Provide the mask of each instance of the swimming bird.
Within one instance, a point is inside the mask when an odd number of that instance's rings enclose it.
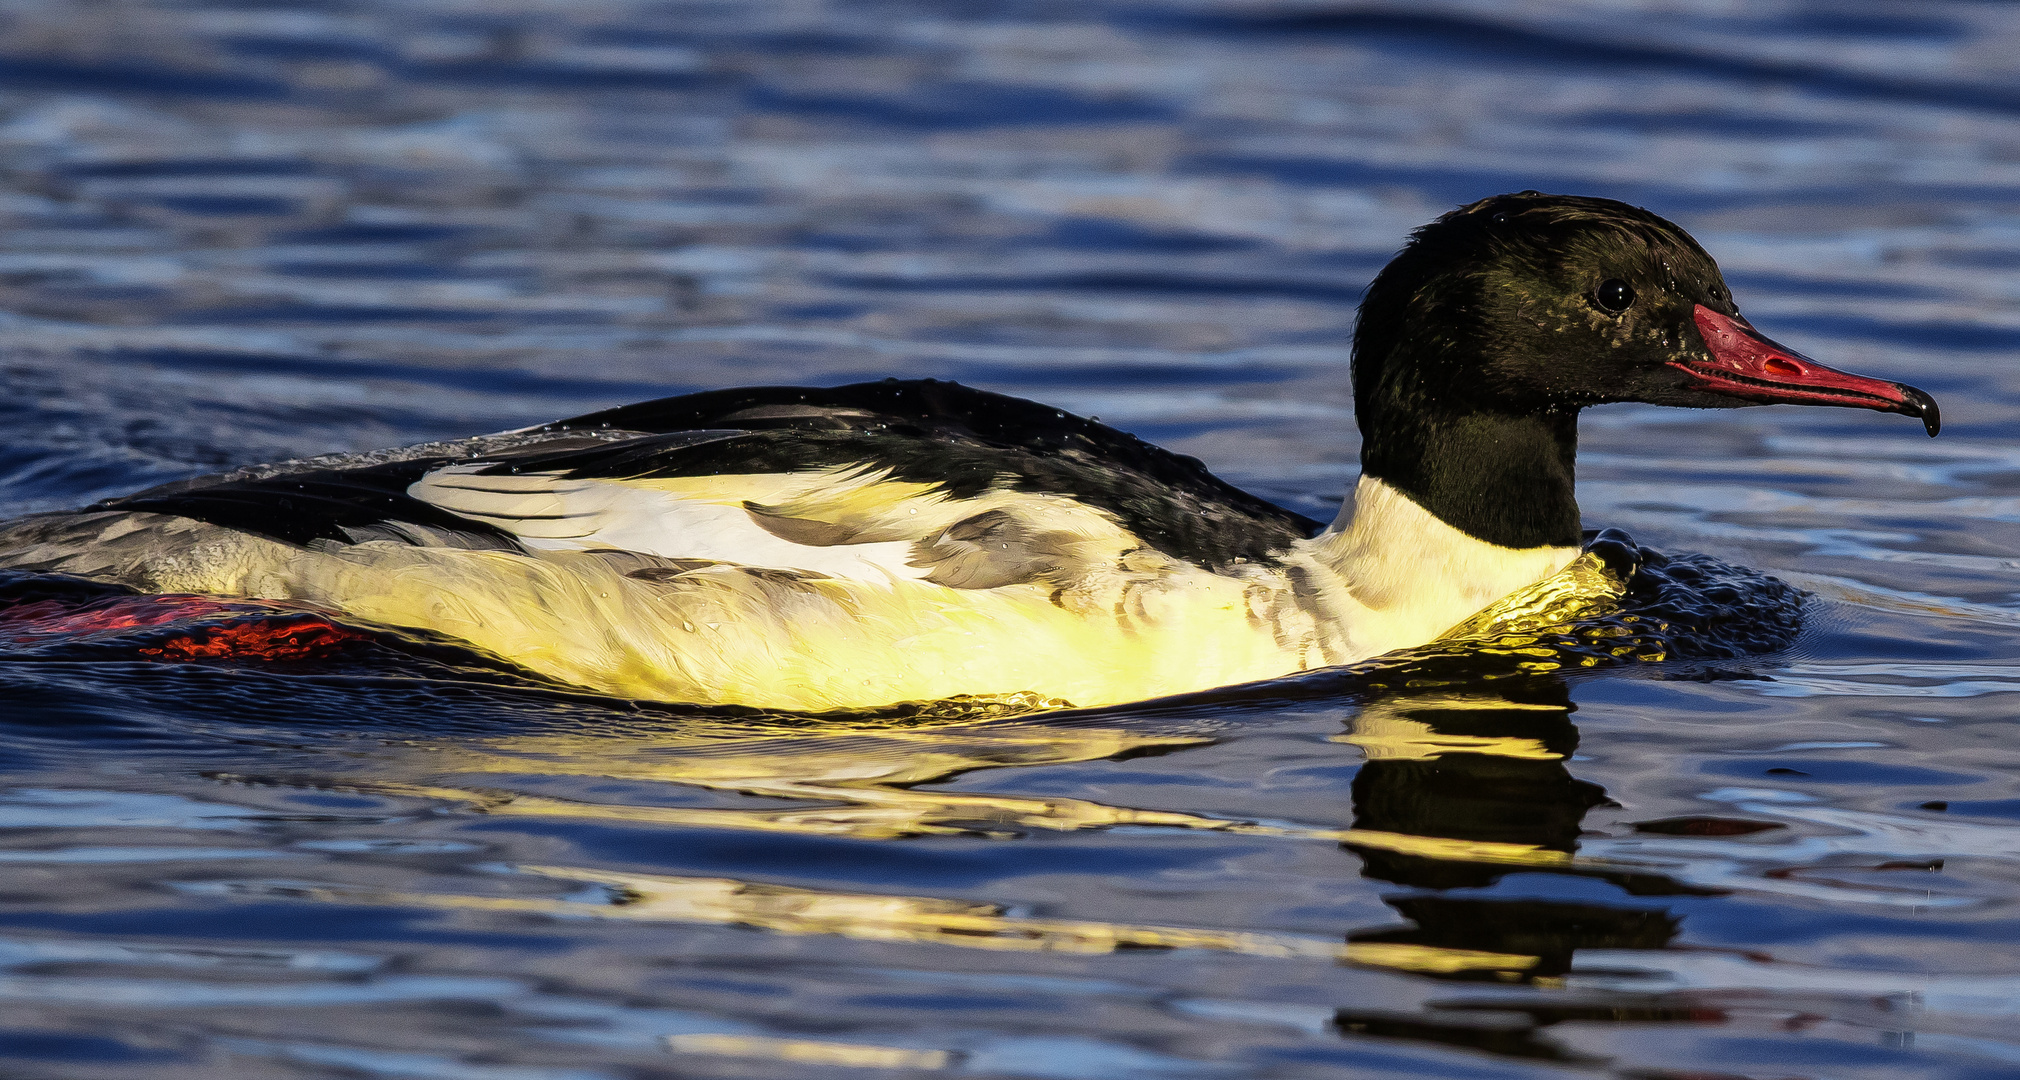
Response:
[[[552,678],[618,696],[815,711],[972,696],[1092,706],[1158,697],[1347,663],[1431,641],[1499,599],[1559,574],[1582,550],[1573,468],[1580,410],[1613,401],[1710,408],[1780,403],[1855,407],[1918,417],[1936,434],[1938,405],[1920,389],[1830,369],[1764,337],[1741,315],[1713,259],[1677,225],[1624,202],[1527,192],[1476,201],[1421,227],[1367,289],[1353,336],[1351,378],[1362,442],[1360,479],[1328,526],[1233,488],[1190,459],[1048,406],[933,380],[725,390],[673,397],[471,440],[238,469],[0,528],[0,566],[118,582],[144,591],[284,599],[320,606],[361,622],[443,633]]]

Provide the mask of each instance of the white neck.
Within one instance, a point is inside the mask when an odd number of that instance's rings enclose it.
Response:
[[[1332,611],[1335,632],[1343,638],[1338,647],[1347,662],[1427,642],[1499,598],[1557,572],[1581,552],[1577,547],[1506,548],[1473,538],[1439,519],[1379,479],[1363,476],[1331,527],[1301,547],[1310,560],[1336,578],[1336,588],[1322,590],[1322,600]]]

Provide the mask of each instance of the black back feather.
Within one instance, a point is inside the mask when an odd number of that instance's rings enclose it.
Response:
[[[1067,497],[1109,512],[1153,549],[1214,570],[1242,562],[1266,562],[1321,524],[1244,492],[1215,477],[1196,459],[1170,453],[1110,427],[1039,404],[945,382],[889,380],[830,388],[769,387],[716,391],[661,399],[564,420],[527,432],[506,449],[476,454],[454,452],[352,468],[319,468],[145,492],[98,508],[171,513],[302,545],[317,540],[345,542],[374,526],[403,522],[466,533],[474,541],[513,547],[509,533],[409,497],[405,490],[426,473],[447,464],[488,465],[484,472],[558,473],[571,478],[636,479],[792,471],[847,466],[888,471],[894,479],[939,485],[953,498],[973,497],[994,486]]]

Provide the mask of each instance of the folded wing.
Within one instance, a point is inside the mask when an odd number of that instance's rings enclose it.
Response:
[[[873,383],[831,389],[763,388],[664,399],[518,432],[351,461],[327,459],[172,485],[95,508],[173,514],[306,547],[377,541],[518,551],[608,550],[872,581],[912,578],[963,590],[1027,583],[1062,585],[1131,559],[1162,558],[1217,571],[1244,562],[1267,562],[1318,524],[1225,485],[1200,465],[1105,426],[1025,401],[930,381]]]

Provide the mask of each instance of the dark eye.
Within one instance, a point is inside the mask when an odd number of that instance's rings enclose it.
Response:
[[[1632,304],[1636,295],[1632,287],[1622,279],[1614,278],[1605,281],[1600,284],[1594,295],[1595,302],[1604,310],[1615,314],[1626,311]]]

